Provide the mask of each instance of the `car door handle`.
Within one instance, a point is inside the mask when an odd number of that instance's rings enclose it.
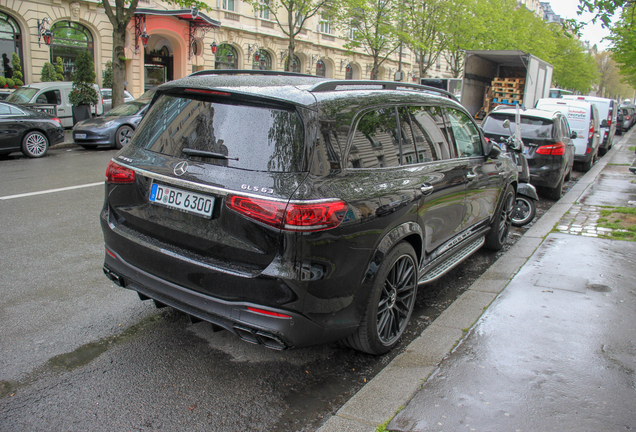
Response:
[[[434,188],[432,185],[424,184],[423,184],[420,189],[423,195],[430,195],[432,192]]]

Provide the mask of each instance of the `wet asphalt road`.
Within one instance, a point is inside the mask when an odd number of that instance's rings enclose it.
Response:
[[[420,290],[408,334],[394,352],[380,357],[367,356],[334,344],[279,353],[245,343],[226,332],[214,333],[206,323],[190,324],[186,317],[170,309],[155,310],[150,302],[140,302],[136,294],[115,286],[102,275],[103,245],[97,216],[103,201],[103,180],[106,164],[115,153],[111,150],[88,151],[77,148],[52,149],[49,156],[35,161],[16,156],[0,162],[0,204],[0,321],[0,431],[85,430],[201,430],[234,431],[256,430],[313,431],[397,354],[503,253],[480,251],[439,281]],[[79,185],[87,187],[28,196],[18,195]],[[552,204],[541,200],[539,216]],[[512,241],[524,232],[524,228],[513,230]]]

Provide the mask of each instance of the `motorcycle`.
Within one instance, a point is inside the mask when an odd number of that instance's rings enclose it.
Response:
[[[510,137],[501,137],[502,144],[506,147],[501,149],[511,158],[516,165],[519,171],[516,198],[516,204],[512,216],[512,225],[518,227],[524,226],[532,221],[536,214],[536,203],[539,199],[535,187],[529,183],[530,177],[528,163],[524,155],[524,146],[521,137],[517,138],[510,128],[510,121],[506,119],[503,123],[503,127],[509,129],[511,133]]]

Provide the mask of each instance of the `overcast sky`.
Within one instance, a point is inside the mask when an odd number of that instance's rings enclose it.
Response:
[[[577,20],[586,22],[590,20],[593,15],[588,13],[578,17],[577,13],[579,2],[578,0],[549,0],[549,1],[554,12],[562,17],[567,19],[572,18]],[[584,41],[589,41],[591,45],[597,44],[599,51],[607,48],[609,44],[607,41],[601,42],[604,36],[608,36],[610,32],[606,29],[603,29],[599,23],[586,25],[582,31],[583,35],[581,39]]]

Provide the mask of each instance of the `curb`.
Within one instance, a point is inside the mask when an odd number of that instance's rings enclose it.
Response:
[[[502,256],[465,292],[434,321],[414,341],[337,411],[317,432],[375,432],[378,426],[386,423],[409,402],[421,387],[438,368],[443,359],[451,353],[486,310],[543,242],[545,238],[596,179],[619,149],[631,136],[633,130],[622,136],[620,141],[599,161],[557,202]]]

